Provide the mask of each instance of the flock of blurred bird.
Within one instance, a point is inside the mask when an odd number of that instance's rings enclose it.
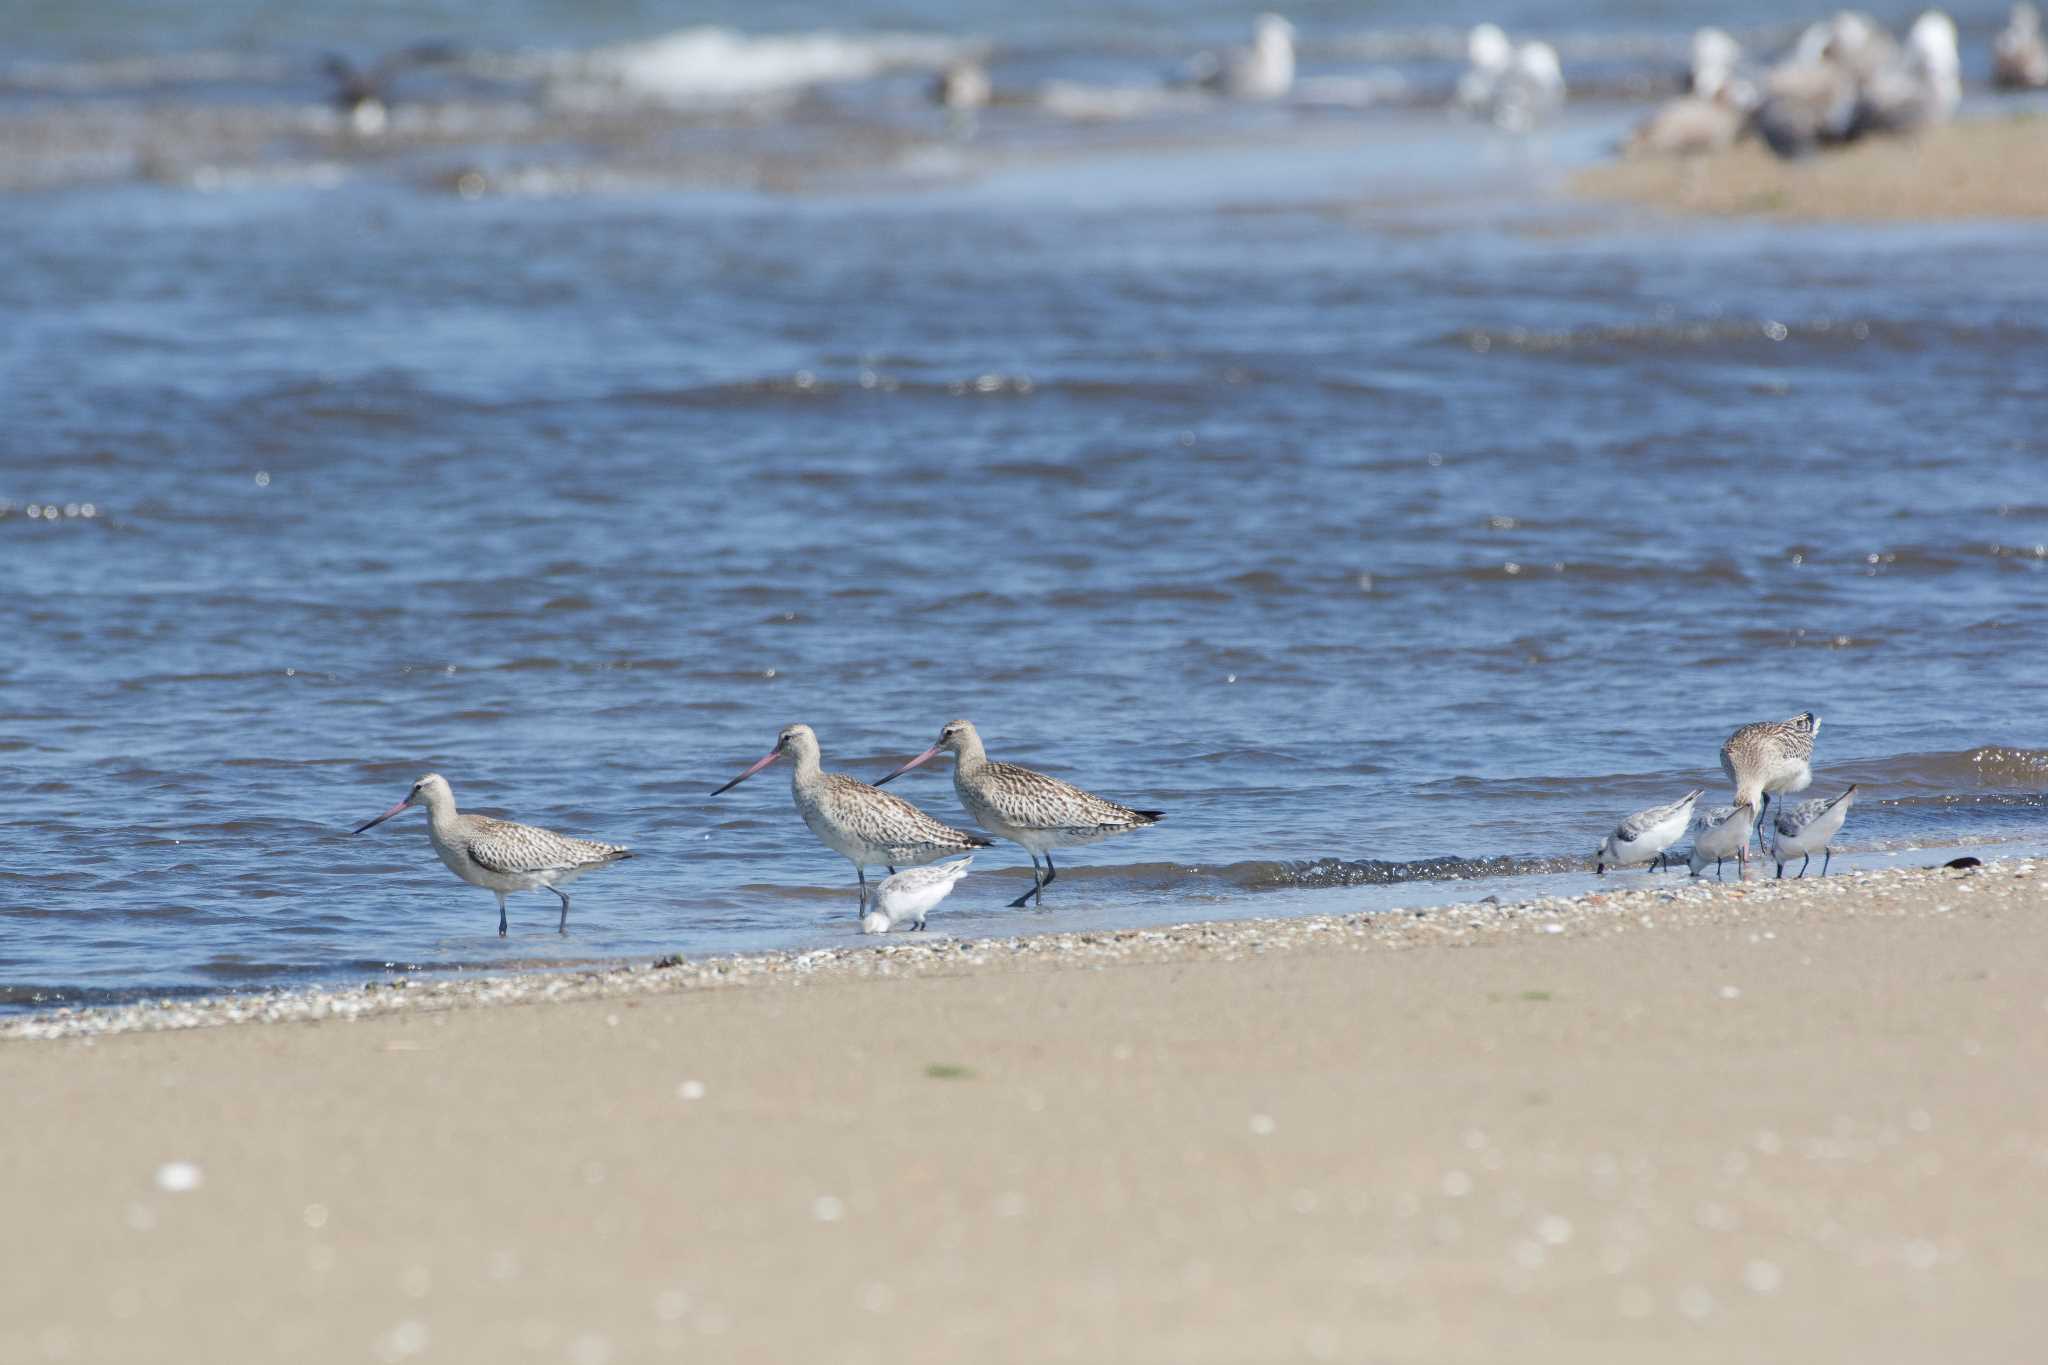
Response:
[[[1920,14],[1900,40],[1868,13],[1845,10],[1807,25],[1776,59],[1758,63],[1728,31],[1708,26],[1695,32],[1682,91],[1644,120],[1622,147],[1630,155],[1686,155],[1721,150],[1753,135],[1787,158],[1877,135],[1907,133],[1947,120],[1962,97],[1961,65],[1956,24],[1939,9]],[[1178,91],[1246,102],[1310,98],[1325,85],[1357,86],[1340,78],[1297,79],[1295,25],[1276,13],[1257,15],[1248,45],[1196,56],[1155,88],[1094,87],[1053,79],[1027,91],[1004,89],[990,73],[995,52],[952,60],[930,82],[928,97],[971,131],[976,112],[996,105],[1031,106],[1072,117],[1119,117],[1157,106],[1158,97]],[[1568,86],[1558,51],[1540,38],[1515,39],[1494,23],[1480,23],[1466,37],[1466,67],[1448,98],[1455,110],[1510,132],[1529,132],[1555,115],[1565,102]],[[393,86],[407,68],[456,61],[464,55],[447,43],[424,43],[363,65],[332,55],[323,64],[334,102],[356,134],[373,137],[386,129]],[[2017,0],[1991,48],[1992,85],[2001,90],[2048,90],[2048,44],[2034,0]]]

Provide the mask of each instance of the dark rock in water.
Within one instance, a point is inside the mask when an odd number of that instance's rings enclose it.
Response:
[[[1982,866],[1981,859],[1971,856],[1962,856],[1954,859],[1942,865],[1945,869],[1970,869]]]

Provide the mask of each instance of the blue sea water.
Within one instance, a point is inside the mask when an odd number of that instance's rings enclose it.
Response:
[[[966,129],[922,104],[935,39],[989,49],[999,86],[1064,76],[1131,88],[1237,32],[1243,16],[1213,4],[1086,17],[947,10],[453,4],[423,10],[136,6],[123,24],[31,4],[24,47],[0,71],[0,555],[15,625],[0,661],[0,1006],[849,940],[854,877],[796,818],[779,768],[710,798],[796,719],[818,729],[830,767],[873,780],[965,714],[993,753],[1170,815],[1159,827],[1065,857],[1045,912],[1009,912],[1029,859],[998,848],[931,921],[968,934],[1382,907],[1591,884],[1587,855],[1622,813],[1722,780],[1715,751],[1736,723],[1821,712],[1815,794],[1866,784],[1844,837],[1852,865],[1981,841],[2024,849],[2040,839],[2048,771],[2036,676],[2048,635],[2048,283],[2032,225],[1863,227],[1681,221],[1573,200],[1563,182],[1629,125],[1691,19],[1658,5],[1508,15],[1607,76],[1609,89],[1530,141],[1453,120],[1428,100],[1454,76],[1460,13],[1299,11],[1306,73],[1397,71],[1415,97],[1353,106],[1166,103],[1107,120],[1000,106]],[[431,769],[471,808],[632,845],[641,857],[580,882],[566,941],[547,894],[516,896],[503,942],[488,897],[446,874],[413,815],[348,836]],[[378,139],[351,134],[324,104],[313,55],[453,35],[471,55],[420,74]],[[741,46],[770,75],[714,97],[674,29],[724,21],[751,42],[832,33],[825,55]],[[938,763],[890,789],[963,821]],[[623,48],[669,83],[624,89],[597,55]]]

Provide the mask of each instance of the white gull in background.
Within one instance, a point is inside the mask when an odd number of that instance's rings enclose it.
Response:
[[[1635,128],[1622,149],[1631,157],[1699,155],[1723,150],[1741,139],[1760,97],[1755,83],[1742,67],[1742,49],[1733,37],[1719,28],[1703,28],[1693,35],[1688,93],[1668,100]]]
[[[1820,147],[1840,143],[1852,137],[1863,82],[1897,58],[1897,45],[1875,20],[1860,12],[1845,11],[1806,27],[1790,53],[1768,71],[1752,124],[1774,153],[1789,158],[1806,155]]]
[[[1642,864],[1662,864],[1668,849],[1685,833],[1697,799],[1704,792],[1696,789],[1677,801],[1637,811],[1624,819],[1606,839],[1596,853],[1596,873],[1604,874],[1608,866],[1624,867]]]
[[[1249,47],[1232,49],[1222,54],[1206,53],[1198,57],[1190,73],[1194,83],[1233,99],[1270,100],[1287,96],[1295,78],[1294,25],[1278,14],[1262,13],[1254,21],[1252,42]]]
[[[1566,87],[1557,53],[1549,43],[1534,40],[1515,44],[1497,24],[1481,23],[1468,32],[1468,68],[1457,83],[1456,98],[1459,107],[1509,132],[1525,132],[1554,115],[1564,102]]]
[[[1783,803],[1771,827],[1772,849],[1778,877],[1783,878],[1785,864],[1793,857],[1804,857],[1798,876],[1804,876],[1812,851],[1824,852],[1823,877],[1831,860],[1831,843],[1842,827],[1858,787],[1853,785],[1834,798],[1816,798],[1788,806]]]
[[[2020,0],[2012,6],[2007,24],[1993,40],[1992,80],[1995,87],[2002,89],[2036,89],[2048,87],[2048,41],[2044,41],[2039,10],[2031,0]]]
[[[958,861],[908,869],[892,875],[881,882],[874,893],[873,908],[862,919],[862,932],[869,934],[886,933],[902,925],[919,932],[925,928],[927,914],[941,902],[968,871],[973,859],[970,855]]]
[[[987,106],[993,98],[993,85],[987,70],[980,61],[963,58],[947,64],[932,81],[929,94],[934,103],[954,113],[970,113]]]
[[[1911,27],[1904,49],[1862,79],[1850,132],[1852,138],[1871,133],[1909,133],[1948,121],[1961,99],[1960,61],[1955,23],[1947,14],[1934,9],[1920,15]]]

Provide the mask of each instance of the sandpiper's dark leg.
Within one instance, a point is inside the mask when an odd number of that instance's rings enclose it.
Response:
[[[1824,857],[1823,876],[1827,875],[1829,863],[1831,862],[1831,846],[1824,847]]]
[[[1039,880],[1041,873],[1038,856],[1031,853],[1034,873],[1034,890],[1025,893],[1009,904],[1009,908],[1022,908],[1030,901],[1035,893],[1040,892],[1042,888]]]
[[[897,871],[896,867],[892,865],[888,865],[887,868],[888,873],[892,876],[896,875]]]
[[[1716,866],[1717,880],[1725,880],[1723,873],[1723,865],[1724,859],[1717,857]]]
[[[508,926],[506,914],[506,901],[504,893],[497,893],[497,898],[500,911],[500,919],[498,931],[500,937],[506,937],[508,932]]]
[[[558,888],[552,888],[560,898],[562,903],[560,920],[557,928],[560,934],[566,935],[566,925],[570,904],[570,896]]]
[[[1801,870],[1797,877],[1803,877],[1810,863],[1810,853],[1804,856],[1802,863]]]
[[[1784,862],[1779,860],[1776,865],[1776,877],[1782,879]]]

